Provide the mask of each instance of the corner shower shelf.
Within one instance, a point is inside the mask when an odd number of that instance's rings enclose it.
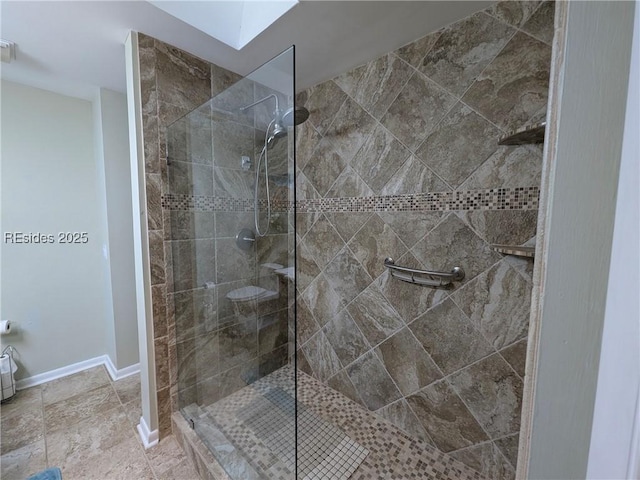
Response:
[[[507,255],[511,255],[530,258],[534,258],[535,252],[535,247],[529,246],[505,245],[492,245],[492,249],[497,252]]]
[[[501,138],[498,142],[499,145],[518,145],[544,143],[544,139],[546,122],[542,122],[535,124],[529,125],[513,131],[508,135]]]

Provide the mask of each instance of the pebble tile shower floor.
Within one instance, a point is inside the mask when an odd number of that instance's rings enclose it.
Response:
[[[307,480],[388,479],[400,480],[407,479],[478,480],[485,479],[480,474],[422,441],[410,438],[397,428],[344,396],[302,372],[298,372],[297,426],[298,434],[298,478]],[[208,406],[188,405],[183,411],[187,418],[193,419],[196,432],[232,478],[282,480],[294,478],[294,428],[295,410],[293,373],[291,367],[286,366],[218,402]]]
[[[141,415],[139,375],[134,375],[112,383],[104,367],[100,366],[18,392],[14,398],[0,406],[0,479],[5,480],[23,480],[30,475],[49,467],[61,467],[64,480],[197,480],[198,476],[173,436],[162,439],[158,445],[148,450],[143,448],[136,430]]]

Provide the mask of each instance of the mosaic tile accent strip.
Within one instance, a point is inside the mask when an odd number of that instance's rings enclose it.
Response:
[[[458,192],[438,192],[417,194],[361,197],[322,198],[300,200],[296,202],[298,213],[327,212],[389,212],[412,211],[459,211],[482,210],[537,210],[539,205],[539,187],[517,187],[515,188],[497,188]],[[254,203],[252,199],[242,199],[218,197],[168,194],[162,196],[162,208],[169,210],[210,211],[226,211],[249,212],[254,210]],[[293,203],[286,200],[277,199],[271,203],[272,211],[288,211],[293,207]],[[266,208],[266,201],[260,200],[260,209]]]
[[[517,188],[496,188],[481,190],[458,192],[440,192],[417,194],[366,197],[336,198],[324,198],[304,200],[297,203],[298,212],[302,213],[317,212],[375,212],[412,211],[455,211],[478,210],[537,210],[539,203],[539,187],[519,187]]]
[[[245,212],[252,212],[254,209],[254,199],[189,195],[177,194],[167,194],[162,196],[162,208],[167,210],[200,211]],[[275,199],[271,204],[273,211],[286,211],[292,207],[292,202]],[[266,208],[266,201],[260,200],[260,208]]]
[[[298,477],[308,479],[363,480],[392,479],[485,480],[480,474],[432,446],[408,436],[396,427],[334,390],[298,370],[297,374],[298,408]],[[292,366],[285,366],[251,385],[199,411],[207,412],[196,419],[196,431],[204,429],[197,424],[209,422],[208,429],[223,432],[227,442],[233,446],[255,470],[261,479],[292,479],[291,445],[286,453],[287,459],[264,442],[264,435],[274,436],[276,432],[270,431],[266,424],[272,422],[267,418],[258,418],[255,406],[271,404],[269,408],[279,410],[280,417],[290,418],[295,388]],[[278,432],[289,440],[279,438],[280,446],[290,444],[294,437],[293,427],[282,429]],[[305,446],[311,438],[316,444],[317,450]],[[248,421],[238,421],[238,417],[255,418]],[[342,439],[338,441],[335,432],[340,432]],[[309,470],[310,464],[316,464]]]

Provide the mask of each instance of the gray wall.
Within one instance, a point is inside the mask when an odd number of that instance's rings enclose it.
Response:
[[[110,314],[111,299],[108,284],[108,260],[102,252],[109,244],[103,222],[105,213],[99,194],[99,166],[95,155],[92,108],[90,102],[10,82],[2,81],[2,124],[2,232],[28,232],[53,235],[55,243],[13,244],[2,239],[2,319],[14,321],[14,332],[1,338],[2,345],[13,345],[17,350],[17,357],[20,367],[15,377],[20,380],[107,354],[107,336],[112,327],[113,318]],[[58,232],[88,232],[87,244],[58,244]]]
[[[132,209],[131,204],[131,184],[129,164],[129,152],[126,95],[106,89],[100,89],[94,105],[94,116],[99,164],[103,170],[102,174],[104,181],[104,196],[108,234],[109,277],[113,320],[112,332],[113,344],[109,354],[116,368],[121,369],[138,363],[139,359],[136,314],[134,270]]]
[[[298,219],[298,367],[389,420],[411,435],[425,440],[493,478],[513,478],[515,472],[531,286],[532,261],[502,256],[491,250],[490,244],[523,244],[535,237],[542,150],[540,146],[498,147],[497,140],[511,130],[545,118],[553,25],[553,3],[503,2],[300,94],[298,100],[312,112],[309,121],[298,128],[297,163]],[[468,276],[449,290],[420,287],[391,278],[381,262],[390,255],[401,265],[445,271],[459,264]]]

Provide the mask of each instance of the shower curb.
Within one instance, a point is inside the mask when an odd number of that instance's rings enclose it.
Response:
[[[231,480],[222,467],[200,439],[194,430],[192,430],[180,412],[174,412],[171,417],[173,434],[190,462],[198,474],[201,480]]]

